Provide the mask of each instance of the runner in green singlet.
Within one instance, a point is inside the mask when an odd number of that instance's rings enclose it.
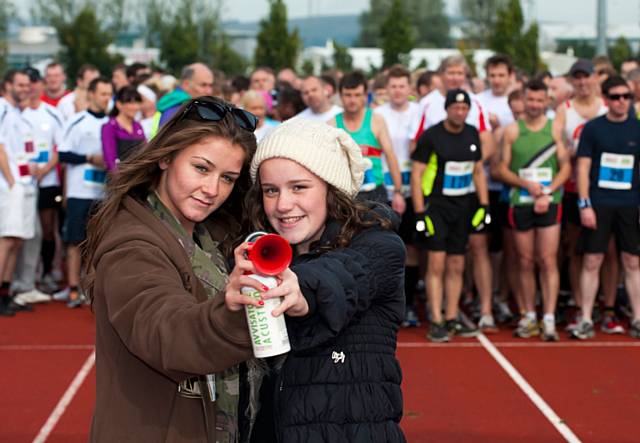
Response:
[[[327,123],[347,131],[360,146],[368,167],[365,173],[365,179],[357,198],[361,200],[369,200],[387,204],[388,201],[381,160],[381,155],[385,156],[394,185],[394,191],[391,203],[392,209],[401,214],[405,211],[406,204],[402,192],[402,178],[386,124],[382,116],[372,113],[371,109],[366,106],[367,88],[366,78],[362,73],[355,71],[344,76],[341,81],[339,87],[340,96],[343,103],[344,111]]]
[[[501,159],[498,169],[499,178],[506,184],[511,186],[509,220],[515,231],[515,241],[519,262],[519,276],[525,312],[515,332],[516,336],[526,338],[540,334],[535,309],[535,264],[539,266],[544,313],[541,338],[546,341],[558,341],[554,315],[559,287],[559,274],[557,264],[557,253],[560,237],[561,201],[561,187],[570,175],[571,169],[568,152],[561,139],[552,135],[552,123],[545,115],[548,94],[545,84],[537,80],[531,80],[525,87],[525,116],[505,128],[501,152]]]

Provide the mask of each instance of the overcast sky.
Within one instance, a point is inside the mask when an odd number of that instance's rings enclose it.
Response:
[[[595,24],[597,0],[520,0],[526,11],[527,6],[532,4],[532,14],[540,21],[553,21],[557,22]],[[369,0],[284,0],[288,7],[289,17],[307,17],[311,15],[328,15],[357,14],[368,8]],[[268,12],[268,0],[224,0],[223,16],[225,20],[255,21],[264,17]],[[610,24],[625,24],[640,23],[640,0],[607,0],[608,6],[607,11]],[[457,14],[457,0],[444,0],[450,14]]]

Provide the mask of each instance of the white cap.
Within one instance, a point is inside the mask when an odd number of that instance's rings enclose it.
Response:
[[[264,161],[271,158],[286,158],[297,162],[322,179],[351,197],[355,197],[363,183],[365,167],[360,147],[355,142],[349,134],[343,130],[330,126],[326,123],[298,118],[293,118],[278,126],[259,143],[251,164],[250,173],[253,182],[255,182],[260,164]]]
[[[138,93],[148,100],[153,102],[155,103],[157,99],[157,97],[153,90],[147,86],[143,84],[139,84],[137,88]]]

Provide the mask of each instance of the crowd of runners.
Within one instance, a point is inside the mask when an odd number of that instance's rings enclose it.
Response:
[[[301,78],[291,68],[276,72],[261,66],[247,76],[232,77],[197,62],[182,69],[179,79],[140,63],[115,66],[109,78],[89,64],[78,69],[73,90],[68,87],[65,67],[54,61],[41,72],[31,67],[4,73],[0,108],[0,316],[7,317],[33,310],[35,302],[64,301],[72,308],[83,306],[81,244],[85,239],[87,222],[104,196],[105,182],[118,172],[118,164],[154,134],[186,101],[201,96],[218,96],[258,117],[255,137],[260,141],[283,121],[294,118],[321,121],[346,130],[361,148],[368,167],[358,198],[386,204],[403,216],[399,231],[408,251],[405,272],[406,311],[403,326],[414,327],[429,321],[427,339],[438,342],[511,328],[517,337],[556,341],[562,336],[585,340],[595,336],[597,322],[602,333],[640,335],[640,123],[635,103],[640,103],[640,66],[636,60],[626,60],[618,73],[606,57],[576,61],[565,74],[554,76],[547,72],[527,77],[504,55],[494,55],[485,62],[486,78],[473,78],[464,56],[443,58],[438,71],[411,71],[398,64],[369,79],[359,71],[344,73],[335,70]]]

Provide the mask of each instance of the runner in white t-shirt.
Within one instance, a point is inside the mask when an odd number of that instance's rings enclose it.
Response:
[[[67,214],[63,230],[63,238],[68,248],[68,287],[53,296],[59,300],[69,299],[69,307],[78,307],[81,303],[78,290],[81,265],[79,244],[86,238],[86,224],[96,201],[103,198],[107,172],[105,168],[102,150],[101,128],[109,120],[105,113],[113,92],[111,82],[107,79],[98,77],[90,83],[88,89],[88,109],[73,117],[65,130],[63,141],[59,149],[59,161],[66,164],[66,184],[65,193]]]
[[[442,81],[442,89],[436,89],[423,98],[420,102],[421,113],[419,118],[414,120],[408,136],[411,140],[413,150],[417,140],[426,129],[446,119],[445,101],[446,91],[463,87],[469,70],[466,60],[462,55],[453,55],[442,60],[438,71]],[[492,268],[489,254],[487,234],[490,224],[480,232],[469,236],[469,244],[473,266],[473,272],[475,287],[480,297],[481,305],[490,305],[492,294]],[[474,94],[470,93],[471,107],[466,122],[478,129],[481,143],[483,161],[487,162],[495,152],[495,146],[488,115]],[[495,329],[495,325],[488,324],[484,329],[488,332]]]
[[[31,81],[29,104],[22,113],[24,120],[28,123],[29,136],[33,139],[34,153],[30,161],[34,176],[39,188],[37,206],[40,224],[36,223],[35,237],[25,242],[19,257],[12,288],[16,294],[16,301],[20,303],[33,303],[49,301],[51,297],[39,291],[36,287],[41,253],[43,266],[42,270],[45,275],[51,271],[56,249],[56,237],[58,230],[58,218],[61,205],[61,191],[59,174],[57,168],[58,161],[57,146],[61,143],[63,128],[63,117],[56,108],[42,101],[44,90],[44,83],[39,71],[33,68],[26,68]]]
[[[314,76],[309,76],[303,80],[301,90],[303,100],[307,108],[293,118],[302,118],[312,120],[327,122],[334,118],[338,114],[344,111],[342,108],[336,105],[332,104],[330,88],[321,78]]]
[[[407,251],[407,255],[405,267],[405,285],[406,307],[403,326],[410,327],[420,326],[414,303],[415,290],[419,279],[418,252],[414,244],[414,235],[415,217],[411,200],[410,181],[411,164],[410,155],[410,141],[407,136],[411,123],[419,116],[419,106],[414,102],[408,101],[411,93],[411,79],[410,72],[401,65],[395,65],[388,70],[386,81],[386,91],[389,101],[382,105],[375,108],[374,113],[382,116],[386,124],[402,178],[402,194],[407,202],[399,230],[399,234],[405,243]],[[385,156],[382,161],[384,176],[384,180],[389,200],[393,199],[394,187]]]
[[[505,127],[515,121],[508,100],[513,72],[513,66],[509,56],[497,54],[488,59],[485,64],[485,69],[490,88],[477,95],[482,107],[487,112],[494,135],[497,141],[499,129]],[[489,234],[489,250],[491,255],[493,271],[493,294],[508,295],[507,285],[508,286],[506,267],[503,251],[503,230],[495,215],[500,214],[500,203],[503,187],[502,183],[492,180],[487,166],[485,170],[488,181],[491,213],[495,216]],[[492,300],[484,298],[480,308],[481,318],[479,324],[480,329],[485,333],[495,331],[495,324],[492,313]],[[504,299],[496,300],[496,306],[500,306],[502,311],[508,314],[508,310],[504,309]]]
[[[76,89],[63,97],[59,102],[57,106],[58,110],[62,113],[64,119],[68,121],[73,115],[86,109],[88,105],[87,92],[87,88],[91,81],[100,76],[99,70],[94,65],[85,64],[79,68],[76,79]]]
[[[29,76],[23,71],[13,71],[7,78],[5,85],[8,93],[0,127],[0,276],[4,276],[0,289],[0,316],[10,316],[21,310],[30,310],[30,308],[15,304],[9,295],[11,282],[15,267],[16,259],[25,239],[31,238],[35,235],[37,187],[28,161],[34,154],[33,140],[29,135],[29,128],[21,113],[27,105],[30,89]]]
[[[511,77],[513,73],[513,66],[509,57],[504,55],[497,54],[489,58],[485,64],[485,69],[490,88],[478,94],[477,97],[483,107],[489,115],[489,122],[494,130],[498,127],[504,127],[514,121],[512,113],[508,103],[508,95],[511,90]]]

